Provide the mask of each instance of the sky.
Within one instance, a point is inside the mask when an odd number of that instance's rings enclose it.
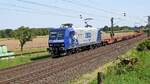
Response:
[[[87,22],[95,27],[99,27],[100,28],[105,26],[106,25],[110,26],[110,21],[111,17],[114,17],[114,25],[125,26],[138,26],[147,24],[147,16],[150,15],[150,0],[0,0],[0,29],[7,29],[5,28],[15,29],[21,26],[25,26],[33,28],[55,27],[59,27],[61,24],[66,23],[72,23],[77,27],[81,27],[85,26],[84,21],[83,19],[88,18],[93,18],[93,20]],[[123,16],[123,13],[126,13],[126,16]],[[80,16],[80,15],[82,15],[82,20]]]

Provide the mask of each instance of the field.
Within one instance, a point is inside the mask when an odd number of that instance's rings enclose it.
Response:
[[[24,47],[25,49],[38,48],[47,48],[48,46],[48,36],[44,36],[35,38],[31,41],[26,43]],[[0,41],[0,45],[7,45],[8,49],[12,51],[18,50],[20,46],[19,45],[19,41],[14,39],[1,39]],[[127,32],[125,33],[116,33],[115,35],[116,37],[130,35],[134,34],[134,32]],[[102,39],[110,38],[110,34],[106,33],[102,33]]]
[[[24,47],[25,49],[38,48],[47,48],[48,46],[48,36],[43,36],[35,38],[31,41],[26,43]],[[1,39],[0,41],[0,45],[7,45],[8,49],[12,51],[14,51],[20,48],[19,43],[19,41],[14,39],[2,39],[4,40]]]

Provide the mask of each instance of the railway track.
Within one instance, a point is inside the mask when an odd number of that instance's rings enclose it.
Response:
[[[115,58],[115,57],[124,52],[130,48],[133,47],[132,44],[139,40],[143,39],[144,36],[141,36],[139,37],[113,44],[107,46],[92,50],[79,53],[69,56],[60,58],[58,59],[50,59],[44,60],[37,62],[27,64],[7,69],[0,71],[0,84],[31,84],[29,83],[38,84],[36,83],[52,84],[60,83],[64,82],[70,78],[71,79],[75,78],[74,77],[73,75],[77,74],[84,73],[84,71],[88,71],[91,69],[95,68],[100,64],[102,64],[109,59]],[[88,68],[87,68],[88,66],[86,65],[94,65]],[[82,70],[79,69],[84,69]],[[99,61],[100,60],[102,61]]]
[[[52,67],[57,64],[57,62],[61,63],[68,62],[63,60],[65,59],[52,59],[54,60],[50,59],[46,59],[48,60],[43,60],[39,62],[32,63],[21,65],[14,67],[6,69],[0,71],[0,79],[2,82],[2,79],[7,79],[14,76],[14,73],[17,77],[17,75],[21,75],[22,73],[26,73],[27,71],[27,73],[32,70],[33,71],[37,69],[38,68],[43,68],[43,67],[51,65]],[[75,54],[79,56],[80,54],[80,56],[83,55],[83,57],[85,53],[89,53],[88,52],[87,50],[86,52],[78,54]],[[105,50],[100,51],[102,52]]]

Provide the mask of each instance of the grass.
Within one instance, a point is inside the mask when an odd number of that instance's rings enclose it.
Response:
[[[46,59],[46,58],[50,57],[49,53],[48,53],[46,48],[25,48],[22,53],[20,50],[20,49],[13,50],[14,54],[15,53],[14,57],[16,58],[2,59],[4,60],[0,59],[0,69],[2,69],[18,65],[27,63],[42,59]],[[8,40],[9,39],[14,39],[12,38],[0,38],[0,41]],[[38,37],[41,38],[43,37]]]
[[[47,52],[46,48],[31,48],[33,49],[26,48],[28,49],[24,49],[22,53],[20,50],[21,49],[14,50],[13,53],[14,51],[16,55],[27,54],[39,53],[43,52]]]
[[[113,66],[114,67],[109,67],[106,74],[105,75],[104,84],[150,84],[150,51],[144,51],[140,52],[136,51],[130,51],[130,55],[127,57],[131,56],[129,57],[137,57],[139,59],[137,63],[134,65],[131,66],[127,65],[129,66],[118,67],[117,65]],[[90,81],[92,82],[88,84],[97,84],[97,80],[96,79],[92,81]],[[121,73],[118,74],[118,72],[120,72],[121,70]],[[115,67],[117,66],[117,68]]]
[[[18,51],[17,52],[17,56],[16,54],[15,58],[4,59],[0,59],[0,69],[2,69],[14,66],[18,65],[32,62],[37,60],[49,58],[50,57],[49,53],[44,50],[46,49],[30,49],[25,51],[24,51],[22,55],[20,53],[22,52]]]
[[[2,69],[14,66],[27,63],[31,62],[30,57],[28,56],[23,57],[19,56],[21,57],[17,57],[13,59],[10,59],[0,60],[0,69]]]

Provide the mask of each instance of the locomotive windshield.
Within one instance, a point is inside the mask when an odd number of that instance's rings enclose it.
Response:
[[[53,30],[49,32],[51,33],[50,34],[49,39],[52,40],[60,40],[64,39],[64,30]]]

